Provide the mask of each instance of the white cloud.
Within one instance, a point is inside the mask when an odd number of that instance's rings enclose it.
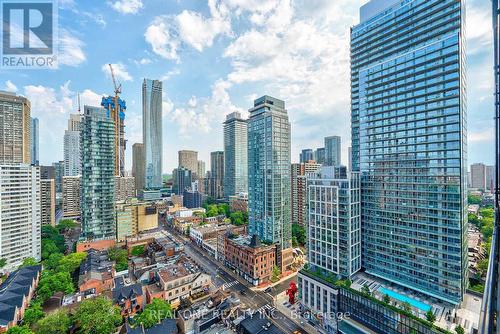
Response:
[[[176,69],[171,70],[169,71],[158,80],[162,81],[166,81],[168,80],[173,76],[178,75],[180,74],[180,70],[176,68]]]
[[[134,63],[137,65],[147,65],[152,63],[152,60],[149,58],[142,58],[138,60],[134,60]]]
[[[144,5],[143,6],[142,0],[118,0],[113,3],[111,2],[109,3],[113,9],[120,13],[125,14],[134,14],[138,13],[140,9],[142,9]]]
[[[466,33],[468,45],[467,47],[467,51],[469,55],[475,54],[485,50],[487,47],[491,47],[493,34],[491,22],[491,12],[485,8],[481,8],[477,5],[468,7],[466,17]]]
[[[490,127],[477,132],[469,132],[468,135],[468,141],[471,143],[479,143],[483,142],[490,143],[494,141],[494,128]]]
[[[219,126],[222,122],[226,114],[233,111],[243,111],[232,103],[229,95],[227,91],[231,86],[228,82],[221,80],[217,80],[212,87],[212,92],[210,98],[199,98],[193,95],[188,101],[185,107],[176,108],[166,114],[167,118],[177,124],[178,128],[178,134],[183,137],[189,137],[194,134],[202,133],[206,134],[213,130],[213,124]],[[165,101],[164,106],[165,109]]]
[[[73,66],[77,66],[81,64],[86,61],[86,56],[83,50],[85,44],[79,39],[67,30],[65,29],[59,29],[59,47],[58,64],[61,65]]]
[[[231,24],[229,14],[226,7],[221,3],[216,3],[215,0],[209,0],[210,17],[205,17],[200,13],[188,10],[182,11],[179,15],[157,16],[145,31],[145,40],[151,45],[154,52],[164,58],[171,60],[179,60],[178,51],[184,45],[189,46],[201,52],[204,49],[212,46],[216,37],[220,35],[231,35]]]
[[[14,92],[14,93],[18,91],[18,89],[16,85],[9,80],[8,79],[5,83],[5,87],[4,90],[10,92]]]
[[[112,63],[113,71],[115,76],[118,81],[133,81],[133,78],[129,73],[126,68],[124,64],[120,63]],[[110,69],[109,64],[103,64],[101,68],[101,70],[105,73],[107,77],[111,79],[111,73]]]

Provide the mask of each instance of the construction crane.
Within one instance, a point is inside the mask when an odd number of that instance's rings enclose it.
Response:
[[[114,92],[115,94],[113,103],[110,107],[111,117],[114,121],[115,127],[115,175],[120,176],[124,176],[122,175],[124,160],[124,145],[122,145],[123,137],[123,125],[121,121],[120,114],[121,109],[120,106],[120,96],[122,87],[121,83],[117,82],[114,70],[112,64],[108,64],[109,66],[112,79],[114,87]]]

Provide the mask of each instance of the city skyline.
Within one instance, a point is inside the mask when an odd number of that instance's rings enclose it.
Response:
[[[350,140],[349,129],[348,66],[348,29],[358,22],[357,10],[365,1],[339,1],[332,5],[320,0],[317,11],[300,1],[291,5],[286,1],[269,1],[265,9],[272,13],[280,10],[281,26],[271,27],[250,21],[251,15],[259,12],[243,5],[237,6],[231,1],[219,1],[211,13],[206,2],[161,5],[156,1],[145,3],[135,12],[118,12],[115,19],[126,24],[141,22],[144,27],[136,30],[141,43],[132,46],[124,40],[120,57],[99,52],[91,54],[90,46],[100,42],[92,40],[92,36],[104,32],[112,34],[116,27],[110,22],[83,26],[83,22],[91,20],[85,13],[96,12],[100,9],[113,10],[105,3],[93,8],[66,0],[61,9],[63,43],[71,43],[72,59],[66,59],[58,71],[32,71],[28,79],[21,73],[2,71],[7,81],[0,81],[0,87],[27,96],[33,103],[31,116],[40,119],[40,164],[49,165],[53,162],[63,160],[63,136],[56,133],[64,133],[69,115],[77,111],[77,92],[81,92],[82,104],[100,105],[101,95],[111,95],[113,88],[106,63],[121,64],[115,67],[118,78],[123,86],[122,98],[127,102],[127,113],[125,121],[125,136],[128,141],[126,153],[126,170],[131,171],[132,144],[142,141],[141,112],[141,86],[143,78],[163,79],[164,90],[163,103],[163,173],[170,173],[177,164],[177,151],[184,149],[200,151],[200,160],[209,161],[209,153],[223,148],[222,123],[226,115],[234,111],[245,113],[255,97],[268,94],[287,101],[292,129],[292,162],[297,162],[301,149],[322,147],[325,136],[341,135],[343,144],[342,161],[347,162],[347,150]],[[489,131],[492,117],[492,102],[491,49],[491,27],[477,23],[488,19],[489,4],[471,0],[468,4],[468,45],[470,82],[482,82],[469,87],[469,163],[480,162],[492,164],[493,141]],[[161,47],[144,36],[158,26],[161,14],[174,16],[179,19],[198,12],[200,19],[210,27],[215,23],[220,24],[215,31],[210,45],[186,38],[189,33],[178,38],[184,39],[177,44],[177,59],[166,59]],[[310,62],[303,57],[295,64],[298,69],[303,64],[319,70],[307,69],[302,82],[296,78],[297,71],[286,73],[276,72],[277,62],[288,60],[279,58],[269,49],[260,61],[253,53],[253,44],[265,35],[281,44],[285,38],[277,36],[278,32],[300,28],[318,32],[318,45],[302,45],[295,40],[286,48],[284,57],[295,50],[300,53],[313,52]],[[269,80],[260,76],[250,79],[249,74],[269,69],[276,75]],[[214,66],[202,66],[193,72],[193,64],[213,62]],[[332,57],[325,65],[318,55]],[[245,41],[251,42],[249,49],[241,48]],[[245,68],[237,68],[235,64],[240,59]],[[322,39],[334,40],[338,46],[327,43]],[[319,24],[321,20],[327,23],[322,31]],[[333,78],[325,80],[320,71]],[[341,75],[333,75],[334,65]],[[89,80],[99,75],[103,80]],[[263,21],[270,18],[261,13]],[[224,11],[224,6],[235,10]],[[335,88],[332,96],[330,86]],[[346,51],[338,52],[337,47]]]

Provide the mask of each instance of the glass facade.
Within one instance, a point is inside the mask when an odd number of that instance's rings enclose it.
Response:
[[[144,187],[147,189],[157,189],[162,187],[162,82],[157,80],[144,79],[142,90],[143,116],[143,139],[145,163],[145,182]]]
[[[39,165],[39,122],[38,118],[31,118],[30,140],[31,158],[31,164],[37,166]]]
[[[380,0],[371,0],[369,15],[362,15],[361,23],[351,29],[351,80],[352,158],[353,170],[360,171],[362,180],[363,264],[368,273],[456,305],[462,300],[467,284],[466,147],[466,109],[464,1],[448,0],[427,0],[399,1],[392,5]]]
[[[115,189],[115,171],[114,167],[115,159],[114,151],[115,135],[114,121],[110,117],[109,113],[102,108],[85,106],[82,126],[81,139],[82,168],[81,191],[81,214],[82,232],[81,237],[84,239],[102,239],[115,238],[116,236],[114,207],[115,201],[114,193]]]
[[[335,277],[348,278],[361,269],[361,233],[360,210],[360,186],[359,173],[347,173],[346,167],[324,167],[315,175],[311,175],[308,181],[308,204],[309,209],[308,222],[308,261],[313,271],[318,269],[327,275],[332,273]]]
[[[228,200],[230,196],[248,192],[248,173],[247,136],[248,132],[247,121],[242,118],[240,113],[236,112],[228,115],[224,124],[224,195]]]
[[[291,221],[290,212],[291,208],[290,177],[291,162],[290,147],[290,125],[287,112],[285,108],[285,102],[269,96],[264,96],[254,101],[254,107],[249,110],[250,116],[248,123],[248,176],[249,198],[249,234],[257,234],[260,239],[268,242],[279,243],[283,249],[291,247]]]
[[[337,136],[330,136],[324,138],[325,148],[325,165],[330,166],[337,166],[341,165],[341,137]]]

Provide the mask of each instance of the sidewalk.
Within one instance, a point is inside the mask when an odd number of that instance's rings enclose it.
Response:
[[[292,278],[297,275],[297,272],[290,271],[288,275],[287,276],[283,276],[279,281],[272,283],[267,282],[255,287],[251,288],[251,290],[258,292],[266,290],[268,288],[273,287],[280,284],[289,279]]]
[[[289,298],[286,294],[286,291],[276,296],[275,302],[275,306],[278,311],[282,313],[292,321],[303,328],[309,333],[316,333],[327,334],[322,330],[313,326],[305,319],[300,315],[299,310],[299,304],[297,300],[293,306],[288,303]]]

